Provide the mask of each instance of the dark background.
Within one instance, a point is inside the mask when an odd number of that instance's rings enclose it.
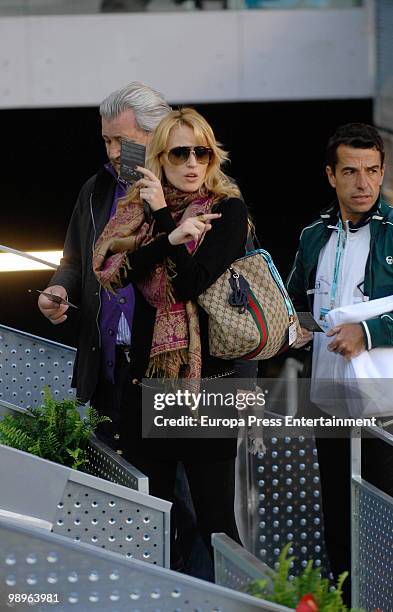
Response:
[[[270,251],[283,277],[287,276],[293,261],[301,228],[315,218],[319,210],[330,202],[334,195],[324,175],[324,151],[327,140],[339,125],[352,121],[372,122],[372,99],[353,100],[298,102],[205,104],[195,106],[211,123],[218,139],[229,152],[232,160],[226,171],[237,180],[255,221],[262,247]],[[94,108],[0,110],[3,158],[1,166],[1,210],[0,243],[24,250],[61,249],[68,222],[81,185],[105,160],[105,152],[101,136],[98,110]],[[36,295],[28,294],[28,289],[45,288],[51,276],[51,272],[20,272],[16,273],[0,273],[0,323],[72,345],[76,344],[76,320],[54,327],[42,317],[36,307]]]

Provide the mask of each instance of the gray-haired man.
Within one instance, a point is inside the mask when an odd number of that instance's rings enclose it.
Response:
[[[76,387],[78,399],[83,402],[90,401],[98,409],[112,418],[112,422],[101,429],[111,447],[122,448],[119,434],[121,429],[120,416],[124,411],[121,405],[127,401],[126,385],[133,379],[140,379],[145,372],[138,372],[138,364],[144,364],[143,353],[150,346],[146,339],[146,330],[152,329],[153,310],[145,301],[137,289],[131,285],[112,296],[101,290],[92,270],[92,253],[95,243],[109,219],[116,210],[118,200],[125,195],[127,185],[119,176],[121,139],[126,139],[146,145],[150,134],[170,109],[162,95],[142,83],[134,82],[109,95],[101,104],[102,134],[105,144],[109,162],[83,185],[70,221],[65,241],[63,258],[46,291],[68,299],[80,307],[80,329],[78,339],[78,348],[72,385]],[[55,325],[66,321],[68,306],[55,303],[41,294],[38,303],[41,312]],[[132,322],[136,316],[139,325],[132,330]],[[132,335],[132,355],[130,352]]]

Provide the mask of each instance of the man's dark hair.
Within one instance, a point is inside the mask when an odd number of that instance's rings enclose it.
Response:
[[[337,161],[337,149],[340,145],[344,145],[355,148],[366,149],[375,149],[380,152],[381,162],[381,168],[383,164],[385,155],[383,139],[374,127],[363,123],[349,123],[338,128],[334,135],[328,141],[326,152],[326,163],[332,170],[335,173]]]

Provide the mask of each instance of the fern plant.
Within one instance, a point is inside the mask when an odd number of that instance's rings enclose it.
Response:
[[[336,588],[332,589],[329,580],[321,577],[319,569],[313,567],[312,560],[308,561],[307,565],[301,574],[290,581],[289,576],[290,567],[294,557],[288,557],[288,551],[291,545],[289,542],[280,553],[278,561],[278,569],[271,572],[271,583],[264,579],[254,581],[247,586],[247,594],[295,609],[302,609],[298,605],[305,596],[311,595],[317,606],[318,612],[348,612],[342,598],[342,585],[348,575],[348,571],[341,574],[338,580]],[[349,612],[364,612],[366,611],[352,608]],[[313,609],[304,607],[303,609]]]
[[[53,398],[48,387],[44,388],[44,402],[42,406],[29,409],[24,413],[17,413],[5,416],[0,422],[0,443],[76,469],[80,468],[86,461],[86,448],[92,434],[101,422],[110,421],[108,417],[102,416],[92,407],[88,407],[85,418],[81,419],[75,400],[69,399],[58,401]]]

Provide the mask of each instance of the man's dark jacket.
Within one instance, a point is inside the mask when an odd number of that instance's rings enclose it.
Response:
[[[115,178],[104,168],[86,182],[81,190],[70,221],[65,241],[63,257],[59,268],[51,279],[50,285],[63,285],[67,291],[69,300],[80,307],[80,326],[77,345],[78,349],[74,367],[72,386],[76,387],[78,399],[85,403],[91,398],[96,387],[101,365],[101,336],[99,326],[99,316],[101,304],[100,293],[100,286],[92,270],[92,255],[95,243],[102,232],[109,218],[114,196],[116,184]],[[143,377],[149,357],[151,341],[146,337],[152,334],[155,311],[144,299],[135,286],[135,308],[134,319],[139,323],[132,328],[131,377],[138,380]]]
[[[291,273],[287,282],[288,291],[297,311],[313,310],[313,294],[320,250],[326,245],[337,222],[339,210],[338,203],[320,213],[320,218],[302,230],[299,247]],[[365,269],[364,292],[371,300],[393,295],[393,208],[380,197],[370,220],[370,249]],[[393,345],[393,311],[365,321],[368,330],[367,339],[367,348]]]

